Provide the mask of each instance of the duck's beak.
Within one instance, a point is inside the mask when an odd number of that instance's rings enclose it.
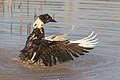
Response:
[[[58,22],[56,20],[52,19],[51,18],[50,22]]]

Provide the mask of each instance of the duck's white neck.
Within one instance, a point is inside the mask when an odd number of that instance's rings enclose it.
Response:
[[[35,22],[33,24],[33,28],[42,28],[44,23],[38,18],[37,18]]]

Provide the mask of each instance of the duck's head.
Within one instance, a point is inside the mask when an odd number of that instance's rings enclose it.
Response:
[[[35,22],[33,23],[33,27],[36,28],[41,28],[43,25],[44,24],[51,22],[56,22],[50,15],[46,14],[41,14],[43,15],[38,16]]]

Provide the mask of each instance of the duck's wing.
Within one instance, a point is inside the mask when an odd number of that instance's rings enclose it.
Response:
[[[63,35],[65,34],[57,36],[53,35],[46,37],[45,38],[46,40],[55,41],[63,41],[68,39],[67,36],[68,35]]]
[[[62,34],[64,35],[57,35],[59,36],[52,35],[44,38],[51,41],[63,41],[68,39],[68,36],[71,32],[72,30],[73,32],[74,26],[73,24],[72,27],[70,31],[66,33]]]
[[[33,52],[33,56],[31,57],[31,61],[34,63],[38,61],[42,60],[42,61],[45,65],[46,66],[50,66],[54,65],[58,62],[65,62],[71,60],[73,60],[74,57],[79,57],[79,55],[84,55],[85,52],[88,52],[89,49],[84,47],[79,46],[79,44],[77,43],[70,43],[68,40],[64,41],[51,41],[43,39],[44,40],[36,40],[33,42],[34,46],[38,46],[35,48],[35,52]]]
[[[96,33],[95,35],[93,30],[92,33],[88,36],[82,39],[73,41],[70,41],[70,43],[79,43],[79,46],[87,48],[94,48],[95,47],[98,42],[99,44],[98,39],[97,37],[96,39],[97,35]]]

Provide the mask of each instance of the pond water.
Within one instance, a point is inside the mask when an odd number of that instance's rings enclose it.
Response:
[[[0,0],[0,80],[120,80],[120,26],[120,0]],[[49,23],[44,26],[45,30],[47,36],[54,34],[55,35],[59,35],[69,31],[72,27],[72,25],[76,25],[74,29],[68,37],[74,40],[83,38],[89,35],[93,30],[98,34],[99,42],[98,46],[94,47],[96,48],[83,56],[80,56],[80,58],[69,62],[50,67],[36,66],[31,65],[22,63],[19,60],[18,56],[20,53],[19,51],[24,47],[27,36],[27,28],[28,24],[31,28],[31,32],[32,30],[32,24],[34,21],[34,16],[37,15],[44,14],[42,13],[47,13],[53,16],[56,21],[59,21],[56,23]]]

